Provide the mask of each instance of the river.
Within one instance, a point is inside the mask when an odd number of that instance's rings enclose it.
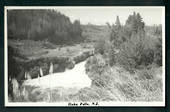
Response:
[[[90,87],[91,85],[91,80],[88,76],[85,71],[85,67],[86,61],[82,61],[84,62],[81,62],[77,64],[76,64],[74,68],[70,70],[66,70],[65,72],[59,73],[55,73],[38,78],[28,80],[24,81],[24,85],[29,86],[31,86],[43,88],[45,89],[46,88],[53,88],[60,87],[68,89],[69,88],[75,88],[80,89],[86,87]]]

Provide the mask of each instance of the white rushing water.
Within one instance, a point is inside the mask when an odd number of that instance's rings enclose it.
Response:
[[[83,62],[76,64],[74,68],[70,70],[66,70],[65,72],[59,73],[54,73],[50,75],[48,75],[41,77],[38,79],[38,78],[27,80],[24,82],[24,85],[30,86],[34,86],[44,88],[53,88],[57,87],[72,88],[78,88],[80,89],[86,87],[90,87],[91,85],[91,80],[87,75],[85,71],[85,65],[86,61],[83,61]]]

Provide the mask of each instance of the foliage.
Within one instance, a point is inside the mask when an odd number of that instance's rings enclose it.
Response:
[[[119,16],[117,16],[115,24],[112,25],[112,26],[107,23],[110,29],[110,41],[112,41],[115,47],[119,48],[122,43],[123,43],[132,37],[132,35],[138,33],[138,34],[141,33],[140,35],[144,34],[144,25],[145,27],[143,20],[142,22],[142,18],[138,12],[137,15],[134,11],[133,15],[129,15],[128,19],[127,20],[125,25],[123,26],[122,27],[119,19]]]
[[[157,51],[155,48],[155,44],[156,45],[153,39],[148,37],[149,38],[144,38],[144,37],[142,38],[138,36],[138,34],[137,33],[135,39],[134,37],[130,39],[130,40],[126,42],[122,45],[119,54],[118,52],[117,60],[119,64],[123,65],[126,69],[131,71],[132,70],[147,66],[153,63],[154,61],[154,56]]]
[[[100,41],[96,42],[95,46],[94,44],[95,49],[95,53],[98,54],[103,55],[103,57],[107,64],[112,66],[116,63],[115,54],[116,56],[114,44],[113,43],[109,41],[99,40]]]
[[[100,40],[97,42],[96,43],[94,46],[96,54],[97,53],[104,54],[105,50],[105,46],[104,48],[105,44],[105,41],[104,40]]]
[[[162,53],[161,38],[160,40],[161,34],[161,26],[147,27],[145,28],[145,24],[142,19],[142,18],[138,12],[137,15],[134,11],[133,15],[129,15],[125,25],[123,26],[120,25],[119,17],[117,15],[116,23],[111,26],[109,23],[108,26],[109,27],[111,31],[110,40],[111,46],[113,46],[109,52],[109,54],[113,54],[109,56],[110,60],[112,60],[111,58],[116,56],[117,58],[116,62],[124,66],[127,70],[132,71],[135,69],[139,69],[139,68],[147,66],[153,63],[155,63],[159,65],[161,65],[162,61]],[[146,29],[152,29],[152,31],[153,33],[146,31],[145,33],[145,29],[148,28]],[[112,52],[118,49],[119,53],[118,52],[115,56],[115,52]],[[155,38],[152,37],[154,36]]]
[[[162,66],[162,39],[160,38],[158,38],[156,43],[154,51],[155,51],[154,56],[154,62],[160,66]]]
[[[133,15],[129,15],[129,16],[126,22],[125,27],[129,29],[131,33],[135,32],[136,33],[140,31],[140,30],[144,30],[144,25],[145,27],[144,21],[143,23],[142,18],[138,12],[137,15],[134,11]]]
[[[121,44],[126,40],[125,36],[126,38],[126,35],[124,27],[122,26],[121,25],[119,18],[119,16],[117,16],[115,24],[114,24],[111,26],[108,22],[107,24],[110,30],[110,41],[113,43],[114,47],[119,48],[120,44]]]
[[[101,54],[97,54],[99,55],[94,56],[89,59],[88,60],[86,64],[86,69],[87,73],[89,70],[91,73],[90,72],[89,76],[92,80],[92,83],[96,85],[102,87],[100,86],[104,87],[107,86],[107,82],[103,81],[104,80],[105,80],[109,77],[105,76],[107,77],[102,76],[107,66],[106,63]]]
[[[121,24],[119,19],[119,15],[118,17],[117,15],[115,24],[118,30],[119,28],[120,30]]]
[[[161,38],[162,36],[162,25],[154,25],[152,26],[145,26],[145,31],[146,35],[148,35],[154,38]]]
[[[8,79],[9,77],[12,78],[16,78],[17,80],[21,79],[21,74],[23,70],[23,66],[21,65],[23,65],[22,60],[25,60],[25,57],[20,54],[18,50],[18,49],[13,48],[9,46],[8,47]]]
[[[77,20],[73,23],[71,23],[69,18],[66,16],[55,10],[44,10],[40,9],[42,10],[9,10],[8,13],[7,17],[8,21],[8,34],[9,38],[18,39],[23,39],[42,40],[47,40],[53,43],[57,44],[68,43],[74,41],[78,41],[82,40],[81,33],[82,31],[80,25],[80,21]]]
[[[136,70],[136,71],[133,75],[127,71],[123,68],[118,66],[107,66],[107,65],[104,60],[102,55],[95,55],[88,60],[86,66],[86,71],[89,77],[92,81],[92,84],[90,90],[90,94],[86,94],[86,89],[81,90],[77,95],[82,95],[86,97],[81,97],[77,98],[77,101],[81,100],[86,101],[91,98],[92,99],[96,99],[97,96],[98,100],[107,101],[162,101],[162,73],[162,68],[160,67],[155,66],[151,65],[152,66],[148,69],[149,68],[143,68],[139,70]],[[109,100],[106,96],[104,96],[102,92],[108,96],[109,96]],[[99,93],[95,93],[100,90],[103,90]],[[83,94],[81,91],[85,91]]]

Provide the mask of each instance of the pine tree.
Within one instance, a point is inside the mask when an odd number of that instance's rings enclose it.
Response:
[[[137,33],[142,31],[143,33],[144,29],[144,23],[142,19],[142,18],[138,12],[137,15],[134,11],[133,15],[129,15],[128,20],[127,18],[126,25],[125,26],[129,29],[131,33]]]
[[[137,12],[136,19],[138,27],[138,30],[143,30],[144,28],[144,23],[140,14],[138,13]]]
[[[117,15],[115,24],[118,29],[120,29],[121,25],[119,18],[119,15],[118,17]]]

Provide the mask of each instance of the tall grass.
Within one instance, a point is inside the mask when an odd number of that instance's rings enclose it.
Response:
[[[136,70],[134,74],[131,73],[122,67],[116,66],[106,66],[104,65],[105,61],[101,56],[100,54],[89,59],[86,66],[88,67],[87,71],[88,75],[92,80],[92,84],[93,92],[89,91],[88,95],[98,90],[102,90],[105,94],[109,94],[108,97],[109,95],[111,101],[162,101],[162,83],[163,85],[162,78],[162,69],[161,67],[153,66],[150,68],[145,68],[137,70]],[[98,93],[97,96],[99,96],[99,99],[103,101],[105,98],[102,93]],[[87,91],[89,90],[84,89],[83,91]],[[88,96],[91,97],[87,99],[93,98],[93,97]],[[106,98],[108,102],[109,99]]]

